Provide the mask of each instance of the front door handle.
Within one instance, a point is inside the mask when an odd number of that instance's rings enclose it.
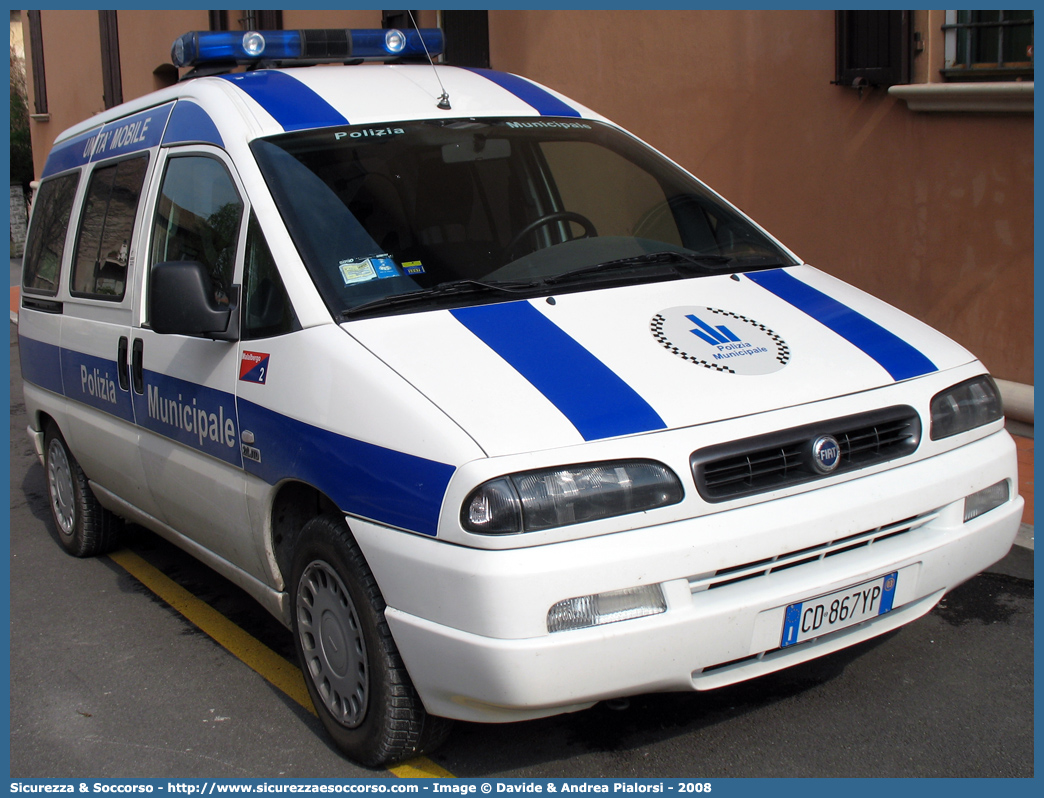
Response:
[[[143,339],[137,339],[133,342],[132,353],[132,376],[134,392],[140,395],[144,393],[143,366]]]

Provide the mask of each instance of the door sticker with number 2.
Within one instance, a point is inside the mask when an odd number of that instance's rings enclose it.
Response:
[[[243,351],[241,359],[240,373],[239,378],[242,381],[265,384],[269,368],[270,355],[266,353],[262,353],[247,351]]]

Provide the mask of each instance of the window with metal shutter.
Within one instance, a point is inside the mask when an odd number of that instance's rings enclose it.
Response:
[[[858,88],[869,87],[885,87],[909,82],[911,55],[911,11],[836,11],[836,75],[834,84]]]

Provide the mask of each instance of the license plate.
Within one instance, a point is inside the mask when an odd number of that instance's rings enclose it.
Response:
[[[852,625],[891,611],[897,582],[897,571],[842,590],[789,605],[786,610],[780,647],[787,647]]]

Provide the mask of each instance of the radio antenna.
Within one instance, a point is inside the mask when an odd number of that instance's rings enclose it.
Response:
[[[438,82],[442,92],[438,100],[437,107],[442,110],[450,110],[451,106],[449,96],[443,85],[422,35],[420,41]],[[414,28],[418,28],[413,12],[408,10],[409,17]]]

